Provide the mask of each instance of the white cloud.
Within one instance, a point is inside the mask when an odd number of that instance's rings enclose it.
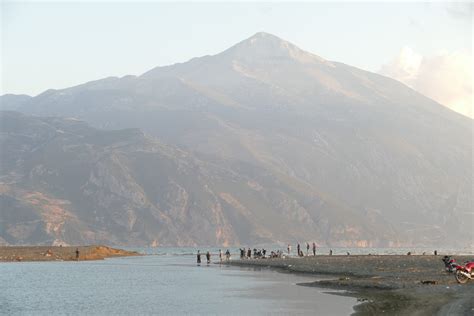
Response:
[[[459,52],[447,53],[442,53],[432,56],[423,56],[416,53],[407,46],[401,50],[400,54],[387,64],[382,66],[379,72],[402,82],[423,94],[433,99],[455,111],[469,117],[474,118],[473,104],[472,57],[467,54]]]

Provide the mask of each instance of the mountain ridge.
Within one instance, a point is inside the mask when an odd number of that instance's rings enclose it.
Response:
[[[72,117],[85,121],[94,128],[106,131],[137,127],[153,139],[175,150],[181,150],[200,161],[206,174],[223,169],[219,185],[207,193],[190,184],[183,190],[182,180],[159,186],[164,191],[170,190],[177,195],[197,191],[203,200],[198,209],[203,213],[206,203],[214,206],[226,224],[216,228],[230,233],[219,233],[238,243],[247,242],[242,222],[248,216],[255,219],[255,225],[248,225],[247,234],[258,240],[285,242],[293,238],[316,239],[320,244],[349,245],[351,240],[362,245],[432,245],[449,243],[448,232],[460,238],[472,235],[467,224],[472,217],[472,153],[472,120],[454,112],[392,79],[336,62],[325,63],[315,59],[313,64],[296,61],[289,54],[284,58],[229,58],[223,53],[191,60],[185,63],[155,68],[141,76],[108,78],[61,90],[52,90],[27,100],[17,108],[21,112],[34,115]],[[119,181],[130,182],[132,193],[127,199],[153,189],[154,180],[147,179],[145,184],[138,184],[128,176]],[[218,243],[222,241],[214,235],[201,238],[198,234],[186,238],[189,243]],[[102,171],[115,177],[140,167],[126,164],[126,168],[109,169],[104,166]],[[178,228],[170,221],[169,226],[170,236],[180,231],[184,234],[193,225],[185,221]],[[203,182],[193,181],[197,186],[211,185],[211,178],[201,175]],[[155,231],[157,242],[169,242],[173,237],[164,237]],[[56,189],[50,193],[57,199],[69,200]],[[176,165],[166,160],[172,174],[178,174]],[[161,168],[154,158],[142,162]],[[138,240],[145,244],[154,243],[150,236]],[[249,46],[253,37],[235,45]],[[275,222],[267,223],[262,219],[276,217]],[[281,43],[280,39],[271,37],[270,43]],[[240,180],[238,186],[232,182],[236,174]],[[110,206],[104,207],[104,211],[109,217]],[[257,41],[267,36],[256,34]],[[186,213],[194,208],[187,204]]]

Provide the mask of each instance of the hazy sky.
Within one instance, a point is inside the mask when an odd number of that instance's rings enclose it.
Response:
[[[217,53],[259,31],[272,33],[324,58],[338,61],[376,72],[384,69],[385,74],[396,77],[400,69],[418,73],[419,64],[428,59],[443,56],[464,56],[472,63],[472,6],[467,2],[449,3],[445,2],[427,3],[400,2],[394,3],[375,2],[307,3],[237,3],[103,2],[29,2],[3,1],[1,9],[2,37],[2,82],[0,94],[11,93],[35,95],[49,88],[62,88],[108,76],[138,75],[156,66],[185,61],[193,57]]]

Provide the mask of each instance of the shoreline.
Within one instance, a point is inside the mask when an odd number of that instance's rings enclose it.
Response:
[[[114,248],[103,245],[89,245],[87,246],[6,246],[0,246],[0,262],[38,262],[61,261],[79,261],[102,260],[113,257],[141,256],[141,253]],[[79,259],[76,258],[76,249],[79,249]]]
[[[297,258],[249,259],[231,261],[230,265],[266,267],[289,273],[335,276],[331,279],[297,284],[304,286],[346,291],[344,294],[328,292],[337,295],[345,295],[355,297],[360,303],[354,306],[354,315],[377,315],[382,313],[388,315],[474,315],[474,309],[474,281],[463,285],[457,284],[453,274],[445,272],[441,254],[437,256],[431,255],[365,255],[335,256],[318,255],[309,257]],[[454,256],[459,263],[472,259],[472,256]]]

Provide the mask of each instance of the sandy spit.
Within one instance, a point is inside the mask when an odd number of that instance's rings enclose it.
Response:
[[[107,246],[99,245],[91,245],[89,246],[65,246],[61,247],[57,246],[0,246],[0,262],[40,261],[76,261],[76,249],[79,249],[79,260],[101,260],[112,257],[136,256],[141,254],[135,252],[112,248]]]
[[[331,256],[321,255],[298,258],[256,259],[242,260],[234,260],[230,264],[237,265],[263,266],[295,273],[306,273],[318,275],[334,276],[333,279],[304,283],[298,285],[307,286],[324,287],[330,289],[347,290],[346,294],[357,298],[361,302],[353,308],[356,315],[474,315],[474,280],[464,285],[457,284],[454,275],[445,271],[442,256],[426,255],[337,255]],[[458,263],[474,259],[470,256],[454,256]]]

